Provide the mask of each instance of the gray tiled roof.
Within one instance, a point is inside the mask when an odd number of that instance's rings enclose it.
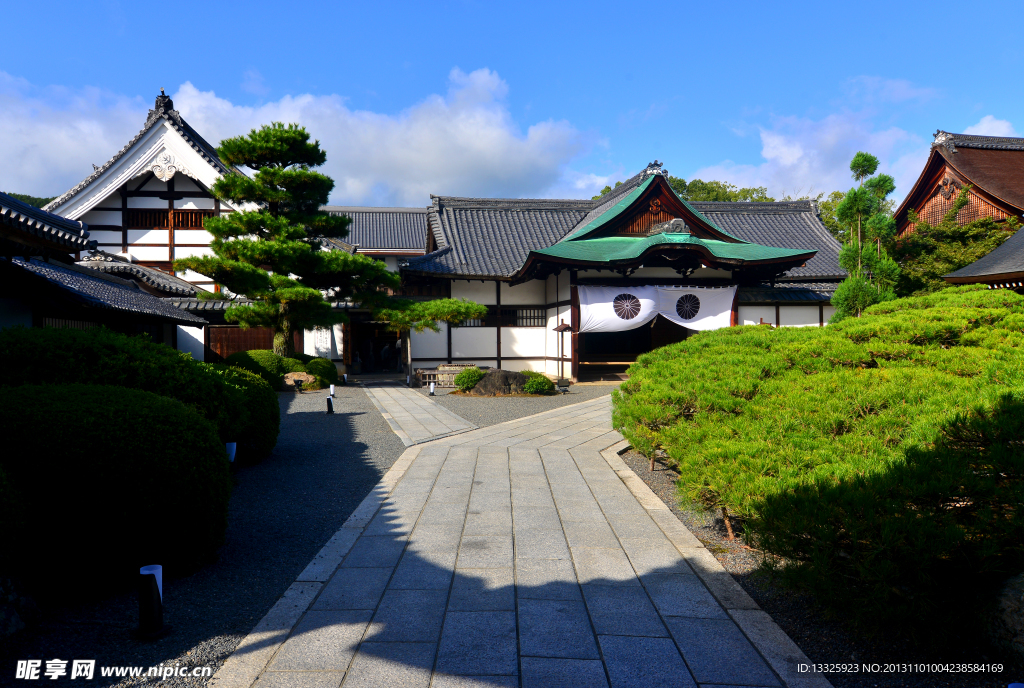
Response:
[[[997,150],[1013,150],[1017,151],[1024,150],[1024,138],[988,136],[954,133],[938,130],[934,134],[933,146],[943,146],[952,153],[956,153],[956,147]]]
[[[157,269],[131,263],[123,259],[118,259],[98,251],[100,257],[78,262],[77,265],[107,273],[121,276],[127,279],[136,278],[159,291],[176,296],[195,296],[197,292],[196,285]]]
[[[22,231],[27,234],[54,244],[69,253],[94,248],[97,242],[89,240],[88,225],[79,221],[74,221],[33,206],[0,192],[0,223]]]
[[[816,250],[817,254],[807,262],[806,266],[790,269],[782,279],[843,279],[846,274],[839,265],[838,260],[841,245],[820,221],[815,201],[785,201],[776,202],[690,202],[692,206],[727,232],[742,240],[763,245],[783,248]]]
[[[425,256],[412,258],[408,262],[408,270],[449,276],[508,277],[516,272],[532,250],[549,246],[557,242],[577,225],[593,207],[595,201],[536,199],[481,199],[432,196],[433,204],[428,217],[439,249]]]
[[[959,278],[986,277],[1014,273],[1024,272],[1024,231],[1018,230],[1002,244],[980,259],[946,276],[950,278]]]
[[[349,229],[349,234],[341,241],[358,247],[358,252],[371,252],[375,250],[422,252],[426,250],[427,224],[427,208],[390,208],[331,206],[322,206],[321,210],[326,211],[333,215],[346,215],[352,219]]]
[[[142,130],[109,160],[78,184],[46,205],[46,209],[57,208],[64,204],[86,188],[89,184],[100,176],[116,162],[153,127],[164,121],[169,123],[195,151],[223,175],[238,171],[227,166],[220,160],[215,148],[204,139],[181,117],[179,112],[173,108],[173,102],[169,96],[161,95],[156,98],[154,109],[150,110]]]
[[[753,287],[741,286],[737,291],[737,301],[743,303],[784,302],[826,302],[830,300],[838,284],[834,283],[808,282],[782,282],[773,287]]]
[[[252,301],[242,298],[230,300],[228,299],[214,299],[202,300],[195,298],[190,298],[186,299],[168,299],[169,303],[176,308],[190,312],[217,311],[223,311],[232,306],[250,304]]]
[[[137,285],[122,279],[75,265],[62,265],[30,259],[13,258],[11,263],[63,289],[70,297],[86,306],[154,317],[187,325],[203,325],[207,322],[201,318],[175,308],[169,301],[141,291]]]

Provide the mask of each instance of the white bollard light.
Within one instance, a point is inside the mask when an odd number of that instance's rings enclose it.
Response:
[[[158,637],[167,630],[163,622],[162,587],[162,565],[148,565],[140,568],[137,588],[139,605],[139,623],[138,634],[141,638],[148,639]]]
[[[429,385],[429,396],[435,396],[435,382],[430,382]]]
[[[225,442],[226,451],[228,456],[229,462],[233,462],[235,458],[237,446],[237,442]]]
[[[407,385],[411,385],[411,376],[407,375]]]
[[[347,373],[343,374],[343,380],[346,385],[347,383]]]
[[[335,395],[335,386],[336,385],[332,384],[330,386],[330,397],[332,397],[332,399]]]

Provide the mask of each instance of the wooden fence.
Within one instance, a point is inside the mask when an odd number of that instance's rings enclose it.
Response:
[[[273,330],[269,328],[253,328],[243,329],[238,326],[228,326],[210,326],[206,328],[205,358],[206,362],[220,362],[233,353],[257,349],[273,349]],[[293,332],[294,350],[300,354],[303,350],[303,331]]]

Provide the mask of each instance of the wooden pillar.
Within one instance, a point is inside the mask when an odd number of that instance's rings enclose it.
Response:
[[[496,366],[500,369],[502,365],[501,350],[502,346],[501,333],[502,324],[501,311],[501,304],[500,281],[495,280],[496,294]]]
[[[738,287],[737,287],[731,307],[730,327],[734,327],[738,325]]]
[[[452,364],[452,327],[451,323],[446,323],[447,337],[447,360],[448,364]]]
[[[578,288],[575,284],[575,272],[570,272],[571,318],[572,333],[571,340],[571,372],[573,380],[577,382],[579,375],[579,337],[580,315]]]
[[[174,186],[174,179],[172,176],[167,182],[167,189],[170,194],[168,201],[168,258],[172,265],[172,275],[173,273],[173,262],[175,258],[174,243],[174,202],[173,198]]]
[[[781,326],[780,315],[780,307],[777,302],[775,305],[775,327],[777,328]]]
[[[824,327],[824,306],[823,302],[819,302],[819,327]]]
[[[128,202],[127,191],[127,183],[121,187],[120,193],[121,195],[121,216],[122,238],[122,252],[127,252],[128,248],[127,219]]]

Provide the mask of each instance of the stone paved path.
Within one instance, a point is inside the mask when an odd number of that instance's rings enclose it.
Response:
[[[828,687],[820,676],[800,673],[796,666],[807,658],[615,453],[626,444],[610,427],[610,400],[606,397],[410,448],[214,677],[213,688],[408,686],[412,687],[695,686]]]
[[[398,382],[387,381],[363,382],[367,393],[373,403],[381,413],[399,438],[408,446],[417,444],[437,438],[468,431],[477,427],[419,393]]]

